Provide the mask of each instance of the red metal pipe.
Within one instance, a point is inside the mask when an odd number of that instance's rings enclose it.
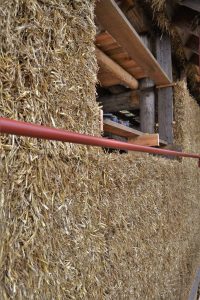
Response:
[[[82,134],[72,132],[61,129],[52,128],[40,125],[19,121],[9,119],[0,117],[0,133],[12,134],[20,136],[34,137],[43,139],[60,141],[65,142],[69,142],[79,144],[111,148],[125,150],[144,152],[153,154],[157,154],[171,156],[184,157],[195,158],[199,159],[200,164],[200,155],[189,153],[180,152],[169,150],[155,148],[151,147],[136,145],[124,142],[98,137]]]

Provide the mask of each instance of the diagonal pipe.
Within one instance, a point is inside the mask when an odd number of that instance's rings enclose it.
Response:
[[[116,149],[134,151],[143,152],[153,154],[182,157],[194,158],[199,159],[199,168],[200,166],[200,155],[196,154],[190,153],[179,152],[171,150],[161,149],[150,147],[131,144],[126,142],[122,142],[105,138],[71,132],[66,130],[48,127],[20,121],[10,119],[6,118],[0,117],[0,133],[9,134],[13,134],[19,136],[23,136],[43,139],[74,143],[79,144],[102,147],[112,148]]]

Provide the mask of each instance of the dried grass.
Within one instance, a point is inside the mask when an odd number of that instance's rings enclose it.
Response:
[[[200,103],[200,99],[199,92],[197,88],[197,80],[195,76],[196,75],[198,74],[196,69],[194,65],[190,64],[188,64],[184,51],[184,46],[179,35],[176,28],[169,18],[166,11],[166,4],[167,4],[166,0],[146,0],[152,12],[153,17],[156,24],[161,31],[161,32],[166,33],[171,37],[172,45],[172,52],[180,69],[186,73],[190,89],[198,103]],[[197,20],[194,20],[194,24],[190,24],[195,28],[196,28],[197,24],[196,25]]]
[[[8,137],[1,137],[0,151],[1,155],[0,248],[0,299],[156,299],[185,299],[198,260],[199,250],[199,214],[200,210],[199,193],[199,170],[195,163],[186,159],[181,162],[146,155],[139,158],[132,155],[104,154],[100,149],[24,138]],[[50,1],[23,1],[9,0],[0,5],[2,20],[0,40],[2,46],[0,76],[1,80],[0,109],[1,115],[13,118],[47,124],[93,134],[99,134],[98,109],[95,98],[96,65],[93,42],[95,30],[93,22],[93,1],[70,1],[62,0]],[[183,120],[183,125],[178,124],[176,135],[177,140],[193,151],[199,149],[199,124],[200,110],[188,94],[181,82],[176,88],[175,99],[177,122]]]
[[[172,50],[174,55],[182,68],[185,66],[186,61],[184,52],[182,42],[178,33],[177,32],[176,28],[171,22],[166,12],[166,0],[145,0],[149,5],[152,11],[153,16],[154,20],[161,31],[161,32],[166,33],[171,36],[172,46]]]

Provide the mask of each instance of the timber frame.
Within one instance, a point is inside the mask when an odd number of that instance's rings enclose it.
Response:
[[[150,35],[153,27],[152,22],[146,15],[140,1],[126,0],[121,1],[113,0],[99,0],[96,4],[96,8],[95,12],[96,16],[97,32],[95,44],[96,46],[96,55],[99,68],[98,79],[100,84],[98,89],[99,91],[97,100],[101,105],[106,118],[111,115],[111,119],[104,122],[104,132],[108,132],[112,134],[127,138],[127,140],[136,142],[136,138],[132,137],[130,132],[136,130],[137,132],[137,142],[146,145],[154,146],[173,145],[173,87],[171,38],[166,34],[159,34],[159,31],[155,31],[154,36]],[[199,40],[196,33],[192,32],[186,39],[184,43],[184,48],[187,54],[191,52],[188,58],[197,62]],[[182,0],[177,2],[179,6],[179,11],[184,10],[186,8],[200,10],[200,5],[197,1]],[[117,124],[120,118],[124,119],[122,114],[133,117],[131,125]],[[176,25],[179,29],[182,23],[183,14],[179,13],[178,17],[176,17]],[[189,28],[188,23],[196,12],[190,11],[184,24]],[[112,126],[107,124],[112,122]]]

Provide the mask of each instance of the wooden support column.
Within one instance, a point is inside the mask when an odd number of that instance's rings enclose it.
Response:
[[[143,78],[145,79],[141,79],[139,84],[140,88],[140,130],[145,133],[154,133],[155,131],[155,100],[154,85],[154,81],[148,78]],[[144,45],[148,48],[150,48],[150,41],[147,35],[142,35],[141,38],[143,42]]]
[[[159,134],[161,139],[166,141],[169,145],[173,143],[173,88],[171,87],[167,87],[165,88],[158,89],[158,116],[159,130]],[[156,53],[157,59],[159,63],[165,71],[169,78],[172,80],[172,68],[171,47],[171,43],[170,38],[166,35],[161,35],[163,36],[158,36],[156,39]]]

